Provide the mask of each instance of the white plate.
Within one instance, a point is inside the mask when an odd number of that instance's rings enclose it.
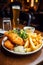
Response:
[[[37,49],[37,50],[30,52],[20,53],[22,52],[14,52],[12,49],[12,51],[8,49],[4,46],[4,41],[7,40],[7,37],[4,37],[3,41],[2,39],[2,47],[7,51],[14,54],[21,55],[27,55],[35,53],[39,51],[42,47],[42,46],[41,44],[40,48]]]
[[[43,45],[43,39],[42,41],[42,47]]]

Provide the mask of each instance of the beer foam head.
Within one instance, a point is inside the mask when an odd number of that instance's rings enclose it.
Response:
[[[20,9],[20,6],[12,6],[12,9]]]

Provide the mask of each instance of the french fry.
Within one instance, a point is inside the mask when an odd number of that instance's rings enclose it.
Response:
[[[41,43],[36,45],[36,47],[34,44],[32,40],[32,38],[30,38],[30,42],[32,50],[34,50],[38,49],[41,45]]]
[[[25,48],[28,48],[29,46],[29,40],[27,40],[24,45]]]
[[[32,39],[33,42],[36,47],[37,44],[36,39]]]
[[[43,40],[43,37],[40,38]]]
[[[37,37],[37,33],[32,33],[31,36],[33,39]]]
[[[30,42],[30,43],[32,50],[35,50],[35,46],[32,40],[32,38],[29,38]]]
[[[26,52],[31,52],[31,48],[25,48],[26,50]]]
[[[35,50],[39,48],[42,44],[38,44],[35,48]]]

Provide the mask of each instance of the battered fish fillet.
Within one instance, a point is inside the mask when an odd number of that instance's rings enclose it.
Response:
[[[9,39],[12,43],[20,45],[24,45],[24,42],[22,38],[17,35],[19,34],[14,33],[10,32],[12,33],[5,32],[7,33],[4,33]]]
[[[12,50],[14,47],[14,45],[8,40],[7,39],[4,43],[4,46],[9,49]]]

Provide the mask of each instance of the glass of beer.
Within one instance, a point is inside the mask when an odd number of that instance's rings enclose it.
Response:
[[[19,16],[20,10],[20,6],[12,6],[13,16],[13,28],[17,28],[18,26]]]

